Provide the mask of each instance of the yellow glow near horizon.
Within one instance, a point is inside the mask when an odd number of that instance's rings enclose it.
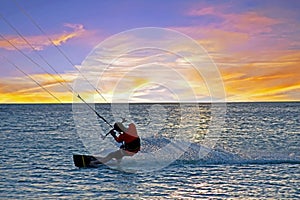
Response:
[[[224,85],[227,95],[227,101],[231,102],[260,101],[299,101],[300,81],[298,73],[297,75],[298,64],[297,60],[300,52],[294,51],[288,51],[280,56],[275,57],[267,62],[261,62],[235,63],[233,59],[237,60],[237,55],[233,55],[234,57],[229,59],[216,56],[215,58],[223,79]],[[58,101],[27,77],[22,76],[2,78],[0,82],[0,103],[59,103]],[[31,74],[31,77],[37,81],[46,88],[63,103],[73,103],[73,95],[63,86],[64,82],[71,84],[76,77],[76,73],[65,73],[65,74],[49,76],[49,74]],[[201,83],[201,77],[192,70],[181,70],[181,73],[188,78],[188,83],[193,89],[198,96],[209,97],[209,93],[203,81]],[[112,77],[112,79],[104,79],[105,83],[102,89],[103,94],[108,102],[112,100],[113,91],[111,91],[116,83],[113,78],[121,76],[120,70],[111,69],[108,73],[107,77]],[[138,87],[141,85],[146,85],[152,81],[145,76],[139,76],[139,74],[146,73],[150,71],[140,71],[130,76],[130,80],[126,83],[128,87]],[[86,94],[87,99],[93,97],[95,102],[106,102],[95,92],[90,92],[90,94]],[[148,102],[153,102],[156,100],[150,98]],[[143,95],[140,90],[138,95]],[[122,89],[126,92],[126,87]],[[167,80],[168,76],[164,76]],[[168,77],[171,81],[172,77]]]
[[[293,73],[293,70],[279,71],[277,72],[267,71],[271,74],[261,74],[258,72],[253,71],[252,73],[256,73],[260,76],[247,76],[247,70],[245,69],[245,73],[240,69],[235,72],[233,68],[221,70],[227,96],[227,101],[231,102],[250,101],[298,101],[297,96],[293,99],[293,94],[300,90],[300,79],[297,79],[297,74]],[[13,77],[1,80],[0,87],[0,103],[59,103],[59,102],[29,79],[23,78]],[[46,88],[63,103],[73,103],[73,95],[70,93],[56,81],[51,80],[48,76],[34,75],[32,76],[36,78],[39,77],[43,79],[43,86]],[[208,95],[207,90],[205,93],[206,88],[200,87],[201,85],[193,81],[193,74],[190,74],[190,84],[198,94],[203,93],[203,95]],[[133,79],[132,86],[136,85],[147,84],[147,80],[141,78]],[[103,94],[109,102],[111,99],[112,91],[106,90]],[[105,102],[98,96],[97,92],[86,96],[95,96],[95,102]],[[106,84],[107,89],[110,87]],[[16,83],[17,80],[21,83]]]

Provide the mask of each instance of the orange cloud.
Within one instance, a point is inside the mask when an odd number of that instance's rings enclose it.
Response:
[[[230,49],[237,47],[235,46],[243,45],[249,41],[249,34],[247,33],[237,32],[226,30],[209,27],[208,27],[189,26],[191,27],[172,27],[172,30],[173,29],[188,35],[192,37],[209,52],[221,52],[225,50],[232,50]]]
[[[219,28],[237,32],[240,32],[252,34],[256,33],[268,32],[272,31],[272,26],[283,22],[280,20],[265,16],[260,13],[254,11],[241,13],[235,13],[226,11],[229,6],[225,5],[212,6],[208,6],[202,5],[192,9],[187,12],[187,15],[196,16],[204,16],[211,15],[219,18],[223,22],[215,23],[211,23],[210,26],[212,28]]]
[[[68,40],[77,37],[81,36],[86,30],[84,29],[83,25],[77,24],[65,24],[64,26],[72,29],[72,31],[64,31],[63,33],[57,34],[49,35],[46,37],[42,35],[34,36],[24,36],[29,43],[37,50],[43,50],[45,47],[53,45],[52,44],[48,39],[47,37],[51,38],[52,42],[56,45],[58,46],[64,43]],[[15,50],[15,48],[8,43],[10,42],[16,46],[20,49],[29,49],[31,48],[23,39],[18,36],[15,36],[10,35],[5,37],[9,42],[5,41],[4,39],[0,40],[0,48],[3,48],[7,50]]]
[[[187,14],[197,16],[213,15],[221,19],[219,22],[211,22],[204,26],[196,25],[184,27],[169,27],[190,36],[196,40],[207,49],[210,53],[229,54],[232,52],[237,52],[251,50],[259,51],[266,50],[269,45],[276,45],[276,48],[286,48],[287,45],[291,43],[288,39],[284,39],[280,36],[280,32],[274,30],[274,25],[283,24],[281,20],[271,18],[255,12],[235,13],[223,13],[221,7],[207,7],[200,9],[193,9]]]
[[[281,23],[281,21],[268,17],[259,14],[255,12],[245,12],[247,13],[237,14],[228,14],[224,15],[225,23],[224,21],[223,26],[227,26],[232,29],[236,30],[240,32],[247,32],[245,33],[255,34],[265,32],[270,32],[272,31],[272,27],[273,25]]]
[[[202,3],[198,3],[195,5],[185,13],[186,15],[195,16],[203,16],[208,15],[223,16],[223,11],[227,9],[225,8],[228,8],[228,6],[224,4],[222,4],[211,6],[206,5]]]
[[[28,77],[9,77],[7,78],[2,78],[0,82],[0,102],[3,103],[60,103],[41,87],[36,84]],[[30,77],[35,80],[47,90],[56,97],[62,102],[72,102],[72,95],[66,87],[65,83],[70,83],[74,79],[74,75],[72,74],[52,75],[57,78],[55,81],[52,77],[47,74],[35,74]]]
[[[218,66],[223,78],[229,101],[299,101],[300,87],[300,79],[298,71],[300,60],[299,42],[296,36],[298,31],[295,27],[299,26],[299,23],[287,18],[273,18],[263,13],[270,13],[258,10],[249,12],[228,12],[230,7],[225,5],[217,6],[209,6],[201,5],[200,9],[197,5],[186,13],[194,17],[199,16],[200,23],[206,16],[210,16],[205,26],[196,25],[188,27],[176,27],[176,29],[185,33],[191,36],[207,49],[209,53]],[[211,16],[217,19],[210,22]]]
[[[0,94],[1,102],[2,103],[60,103],[47,93],[42,91],[38,92],[32,93],[22,93],[14,92],[7,94]],[[65,93],[53,93],[61,102],[66,103],[72,103],[73,101],[72,96],[68,94],[67,96]]]
[[[274,58],[268,62],[262,62],[242,63],[225,67],[221,67],[220,69],[222,73],[228,96],[228,100],[233,101],[248,101],[246,100],[255,101],[282,101],[299,100],[300,86],[300,81],[299,74],[294,73],[298,71],[300,51],[295,51],[277,58]]]
[[[278,31],[278,26],[284,26],[283,30],[289,26],[290,26],[288,22],[281,19],[270,17],[263,14],[263,11],[239,12],[229,12],[230,8],[230,5],[223,4],[215,6],[196,5],[185,14],[195,17],[199,16],[199,22],[206,21],[206,25],[195,25],[188,27],[175,27],[175,29],[187,34],[191,36],[205,45],[206,43],[208,49],[214,51],[220,51],[227,50],[225,51],[231,50],[238,51],[251,48],[264,49],[266,45],[279,45],[291,43],[282,37],[282,30]],[[210,18],[206,19],[205,17],[210,17],[210,15],[218,19],[216,20],[210,20]]]
[[[72,38],[77,37],[83,34],[84,31],[85,33],[85,30],[83,26],[84,25],[78,24],[65,24],[65,26],[73,29],[73,32],[71,32],[67,33],[67,32],[63,34],[55,36],[53,40],[52,38],[53,43],[58,46],[58,45],[62,45],[61,44],[66,42],[68,40]]]

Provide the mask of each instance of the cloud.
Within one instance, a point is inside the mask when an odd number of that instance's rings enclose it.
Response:
[[[59,46],[71,39],[74,38],[82,36],[86,31],[83,26],[84,25],[78,24],[65,24],[64,26],[72,30],[70,31],[64,31],[63,33],[55,34],[44,36],[45,35],[28,36],[24,36],[29,43],[36,49],[34,50],[42,50],[48,46],[54,45],[51,43],[53,42],[56,45]],[[7,35],[9,36],[5,36],[5,37],[9,42],[8,42],[2,39],[0,41],[0,48],[3,48],[7,50],[16,50],[13,46],[9,44],[10,41],[10,43],[14,44],[17,48],[22,49],[30,49],[31,51],[31,48],[21,37],[12,35]],[[47,37],[49,37],[52,41],[52,42],[50,42]]]
[[[272,26],[282,23],[281,20],[276,19],[261,15],[261,14],[251,11],[253,12],[247,12],[240,14],[228,14],[224,15],[224,20],[225,20],[222,26],[226,26],[230,29],[232,29],[236,31],[247,33],[247,32],[252,35],[255,34],[272,32]]]
[[[55,79],[47,74],[32,74],[30,78],[25,76],[17,77],[7,77],[1,78],[0,85],[0,95],[1,103],[60,103],[41,87],[31,80],[33,79],[36,81],[52,94],[56,97],[62,102],[72,102],[72,95],[67,88],[66,83],[71,83],[74,78],[75,77],[73,73],[66,74],[54,75]]]
[[[74,30],[71,32],[66,32],[62,34],[60,34],[54,35],[52,40],[54,44],[58,46],[70,39],[73,38],[81,36],[85,30],[83,26],[84,25],[78,24],[65,24],[65,26],[70,28]],[[50,38],[52,38],[51,36]]]
[[[236,49],[236,47],[244,45],[248,43],[250,39],[250,37],[248,33],[238,32],[210,27],[192,26],[188,26],[190,27],[170,27],[173,29],[183,33],[186,34],[194,39],[201,45],[209,52],[212,53],[225,51],[232,50]]]
[[[271,100],[280,101],[299,100],[299,95],[296,94],[300,92],[300,81],[299,76],[297,73],[299,62],[300,51],[295,51],[291,52],[289,50],[286,54],[278,57],[274,57],[266,62],[260,62],[238,63],[226,67],[220,68],[224,80],[225,86],[228,96],[228,100],[233,101],[243,101],[247,100],[254,101],[269,101]]]
[[[242,11],[233,5],[224,3],[216,5],[212,5],[203,3],[193,5],[191,9],[187,10],[186,15],[193,17],[193,24],[185,27],[174,27],[175,29],[183,32],[191,36],[197,40],[203,43],[203,45],[211,51],[220,51],[224,50],[228,51],[238,51],[255,47],[259,48],[263,48],[263,45],[279,45],[283,43],[287,43],[289,41],[282,35],[287,35],[286,30],[295,29],[290,24],[295,22],[289,19],[284,19],[271,14],[262,8],[257,7],[256,9]]]
[[[258,7],[249,11],[238,10],[233,6],[225,3],[216,6],[202,4],[196,5],[185,13],[193,18],[194,24],[189,26],[178,27],[174,27],[175,29],[185,33],[194,38],[197,42],[205,47],[216,63],[222,74],[229,101],[278,101],[299,100],[300,88],[299,90],[300,81],[298,71],[300,61],[299,40],[299,21],[288,17],[289,13],[285,11],[285,15],[281,15],[280,8],[276,8],[276,13],[270,11],[274,10],[271,5],[266,9]],[[202,23],[204,20],[206,24]]]
[[[208,7],[200,8],[196,8],[195,10],[195,8],[190,10],[186,13],[187,15],[196,16],[214,15],[216,15],[219,13],[217,12],[215,7],[210,6]]]
[[[145,49],[138,51],[129,52],[116,58],[110,54],[113,49],[109,49],[109,53],[105,52],[105,48],[99,48],[100,52],[96,51],[96,56],[93,54],[87,59],[81,68],[81,72],[93,83],[97,83],[103,93],[107,95],[109,101],[113,98],[114,101],[126,101],[130,97],[132,101],[143,100],[143,102],[150,101],[174,101],[174,97],[168,93],[163,92],[167,89],[178,96],[185,101],[194,100],[198,97],[209,96],[204,82],[198,72],[194,67],[180,56],[168,51],[149,49]],[[94,89],[85,84],[85,80],[79,77],[76,89],[81,92],[88,91],[93,93]],[[182,51],[181,46],[172,45],[174,52]],[[153,85],[160,85],[165,87],[165,90],[157,89],[157,87],[152,88]],[[199,59],[199,56],[194,58],[192,53],[187,56],[191,59]],[[209,68],[204,67],[203,71],[209,71]],[[183,47],[187,48],[185,43]],[[138,88],[143,88],[143,92],[142,90]],[[132,92],[134,95],[130,96]]]
[[[196,5],[191,9],[186,12],[187,15],[195,17],[202,17],[203,20],[206,17],[212,16],[218,18],[218,20],[212,20],[208,25],[215,28],[223,28],[233,31],[248,33],[252,34],[253,33],[268,32],[272,30],[270,27],[277,24],[283,23],[284,22],[274,17],[269,17],[263,14],[264,12],[257,9],[256,11],[246,11],[242,12],[240,11],[236,11],[233,6],[231,6],[228,4],[221,4],[212,6],[201,3],[200,5]],[[208,18],[205,20],[210,21]]]

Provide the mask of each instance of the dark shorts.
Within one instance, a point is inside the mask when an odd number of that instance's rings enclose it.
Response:
[[[138,138],[129,143],[125,143],[125,145],[122,145],[121,148],[122,149],[126,151],[128,151],[132,153],[138,153],[136,152],[140,151],[140,145],[141,147],[140,138]]]

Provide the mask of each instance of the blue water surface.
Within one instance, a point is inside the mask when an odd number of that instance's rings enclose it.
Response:
[[[0,105],[0,151],[0,199],[31,199],[35,198],[56,199],[166,199],[180,199],[184,198],[197,199],[221,199],[225,198],[236,199],[247,199],[251,198],[260,199],[300,199],[300,138],[299,127],[300,103],[229,103],[227,107],[225,121],[219,133],[217,143],[205,157],[188,157],[188,153],[160,170],[136,173],[125,172],[104,165],[97,168],[76,168],[73,163],[72,156],[75,153],[89,154],[77,132],[73,117],[72,105]],[[132,104],[131,109],[135,121],[140,127],[147,123],[147,112],[152,104]],[[210,104],[200,104],[198,134],[204,134],[208,127]],[[168,112],[166,117],[171,121],[161,121],[162,125],[169,124],[163,132],[171,132],[172,126],[177,123],[174,118],[178,104],[161,104]],[[95,107],[102,114],[113,124],[113,119],[109,113],[110,105],[100,104]],[[160,148],[159,141],[167,141],[162,139],[156,141],[154,136],[152,142]],[[146,147],[152,137],[142,139]],[[194,151],[200,138],[197,138],[191,148]],[[108,129],[103,122],[99,122],[99,126]],[[168,134],[163,134],[162,137],[168,138]]]

